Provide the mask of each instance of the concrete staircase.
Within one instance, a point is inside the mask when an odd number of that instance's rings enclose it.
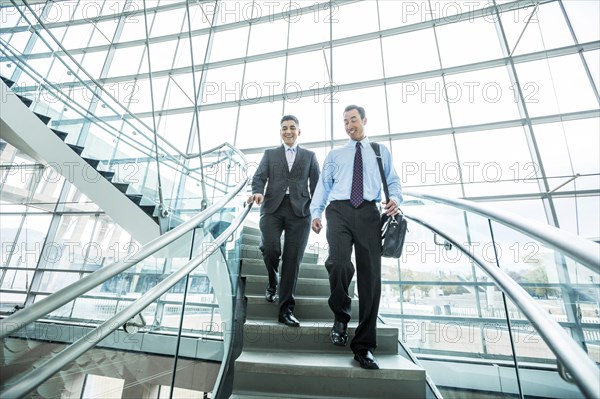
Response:
[[[264,293],[267,283],[266,271],[259,249],[259,232],[256,228],[244,227],[243,236],[241,275],[246,279],[246,295],[247,300],[246,319],[243,330],[243,350],[235,363],[233,398],[388,398],[393,397],[426,398],[426,371],[398,353],[398,329],[382,325],[378,329],[378,347],[375,353],[380,365],[381,370],[363,370],[354,359],[349,346],[343,348],[332,345],[328,337],[334,317],[328,306],[329,287],[327,271],[322,263],[318,263],[318,254],[306,254],[300,267],[300,274],[296,291],[296,303],[295,314],[301,322],[301,328],[288,327],[277,322],[278,305],[265,302]],[[353,337],[358,318],[358,301],[353,299],[353,318],[349,326],[349,341]],[[350,288],[352,296],[355,288],[354,281]]]

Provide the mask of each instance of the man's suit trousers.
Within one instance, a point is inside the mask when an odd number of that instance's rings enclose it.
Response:
[[[375,202],[365,201],[358,208],[354,208],[350,201],[332,201],[326,209],[325,213],[327,221],[327,239],[329,246],[329,255],[325,264],[328,271],[331,291],[329,305],[334,314],[335,320],[346,323],[351,319],[351,300],[348,291],[355,269],[351,261],[352,247],[354,246],[356,262],[357,282],[359,301],[359,323],[351,343],[351,349],[355,352],[362,349],[374,350],[376,346],[376,330],[381,290],[381,247],[380,212]]]

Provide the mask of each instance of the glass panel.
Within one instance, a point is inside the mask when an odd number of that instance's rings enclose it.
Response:
[[[156,13],[154,18],[148,17],[148,25],[151,26],[150,37],[159,37],[171,34],[180,33],[183,26],[187,26],[186,12],[185,8],[178,8],[173,10],[164,11]]]
[[[267,53],[288,48],[287,47],[289,18],[279,19],[281,20],[270,21],[252,25],[250,36],[250,41],[248,55],[253,55]],[[269,5],[276,9],[279,4],[272,1]],[[268,10],[266,6],[262,9],[266,12]]]
[[[297,98],[292,93],[313,89],[317,90],[329,88],[328,81],[329,83],[328,69],[330,62],[329,50],[325,47],[324,49],[300,54],[292,55],[288,57],[287,66],[287,80],[285,88],[285,92],[293,98]]]
[[[583,0],[574,0],[572,1],[566,1],[562,3],[567,13],[568,17],[577,37],[578,43],[592,42],[600,39],[600,33],[593,23],[589,21],[596,21],[600,19],[600,5],[598,2]]]
[[[284,56],[279,58],[247,63],[246,65],[243,88],[241,86],[241,95],[243,100],[248,100],[251,102],[255,99],[266,97],[272,100],[274,95],[287,92],[288,87],[290,91],[295,91],[298,89],[292,85],[283,85],[286,65]]]
[[[377,2],[371,1],[359,2],[355,3],[338,5],[334,2],[333,4],[331,20],[333,29],[333,40],[341,38],[360,35],[366,33],[373,32],[378,30],[378,25]],[[369,59],[367,56],[365,60]]]
[[[452,135],[443,135],[445,136],[425,137],[401,140],[392,142],[392,151],[397,172],[400,176],[402,183],[405,187],[444,185],[460,184],[460,176],[459,167],[454,150],[454,141]]]
[[[536,12],[533,6],[507,11],[501,14],[501,20],[506,34],[510,53],[516,55],[523,54],[571,45],[573,41],[562,13],[558,2],[550,3],[540,4]]]
[[[536,178],[540,168],[534,168],[524,130],[520,128],[511,128],[469,133],[456,135],[456,141],[461,167],[462,180],[465,184],[465,196],[494,195],[504,195],[516,193],[523,193],[538,192],[538,187]],[[470,183],[484,183],[473,185]]]
[[[418,30],[420,31],[408,32],[400,35],[390,36],[382,38],[383,53],[386,77],[396,76],[431,70],[435,70],[440,68],[439,58],[438,56],[434,33],[432,29]],[[379,2],[386,4],[394,2]]]
[[[590,195],[592,196],[567,198],[555,198],[553,201],[555,205],[561,229],[564,229],[578,235],[596,241],[600,240],[600,226],[597,222],[600,218],[600,197],[596,195]],[[598,177],[595,182],[599,182]]]
[[[419,1],[402,2],[392,1],[378,1],[377,4],[379,12],[379,17],[382,30],[386,29],[395,28],[401,26],[414,24],[432,19],[431,18],[431,8],[428,1],[423,0]]]
[[[468,125],[496,121],[518,119],[519,115],[512,85],[508,75],[506,67],[500,67],[454,75],[447,78],[445,99],[449,102],[454,126]],[[526,81],[521,78],[521,82]]]
[[[224,142],[233,143],[236,130],[236,124],[238,111],[237,107],[214,110],[201,111],[199,115],[200,131],[202,143],[202,147],[204,150],[212,148]]]
[[[277,146],[280,142],[280,137],[278,133],[279,129],[279,121],[281,117],[282,102],[271,102],[252,105],[245,105],[240,108],[238,127],[240,125],[234,146],[241,148],[246,148],[268,146]],[[264,126],[265,121],[272,121],[272,125],[277,127],[272,128],[269,134],[263,135],[264,139],[259,142],[255,141],[255,135],[246,133],[245,130],[247,126]]]
[[[333,48],[333,80],[336,85],[341,85],[347,83],[359,82],[379,79],[383,78],[383,72],[380,41],[377,39]],[[358,57],[360,57],[360,62],[356,62]]]
[[[243,64],[225,67],[210,69],[206,73],[205,78],[204,89],[202,95],[202,103],[214,103],[238,101],[241,89],[241,81],[243,73]]]
[[[600,130],[600,118],[589,119],[539,125],[534,125],[535,136],[543,163],[546,176],[560,178],[556,185],[561,184],[579,173],[583,178],[588,176],[592,179],[587,181],[579,178],[575,181],[579,190],[586,189],[597,189],[600,185],[599,177],[600,173],[600,160],[597,152],[590,151],[591,148],[600,148],[600,138],[598,134]]]
[[[210,61],[214,62],[242,57],[246,55],[249,27],[245,27],[229,30],[215,32],[214,36]],[[236,2],[226,2],[223,4],[238,3]]]
[[[450,123],[446,101],[443,92],[443,82],[441,78],[433,78],[388,85],[387,87],[390,115],[390,129],[392,133],[419,131],[449,127]]]
[[[112,62],[107,77],[112,77],[137,74],[138,70],[140,66],[147,69],[147,61],[144,60],[140,61],[142,59],[142,55],[146,53],[144,46],[135,46],[137,47],[119,48],[115,49],[113,61]]]
[[[118,19],[111,19],[111,20],[99,22],[94,24],[95,29],[91,39],[87,46],[88,47],[104,45],[108,45],[112,44],[112,40],[114,36],[118,23]]]
[[[330,23],[333,19],[330,15],[330,8],[328,4],[323,4],[318,6],[311,12],[295,12],[297,5],[289,7],[292,13],[289,18],[290,23],[289,38],[289,48],[294,48],[315,43],[329,42],[330,38]],[[306,65],[311,65],[307,63]]]
[[[573,112],[598,108],[598,104],[578,54],[566,56],[531,62],[516,64],[516,69],[522,89],[529,115],[533,117],[537,116]]]
[[[453,23],[436,27],[441,59],[443,67],[450,67],[501,58],[503,55],[501,50],[500,43],[493,21],[489,21],[484,18],[477,18],[457,23]]]

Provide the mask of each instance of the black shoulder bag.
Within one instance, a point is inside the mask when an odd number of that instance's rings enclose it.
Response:
[[[382,248],[381,257],[398,258],[401,256],[407,228],[407,222],[399,208],[400,214],[390,217],[384,213],[382,214],[381,219]],[[386,201],[389,201],[389,190],[383,167],[382,159],[378,143],[370,142],[371,145],[376,155],[380,174],[384,190]]]

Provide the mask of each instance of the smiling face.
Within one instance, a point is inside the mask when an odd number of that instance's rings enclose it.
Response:
[[[364,137],[364,126],[367,121],[366,117],[361,120],[360,114],[357,109],[351,109],[343,114],[344,118],[344,124],[346,132],[352,140],[361,141]]]
[[[289,147],[293,146],[296,142],[298,137],[301,133],[301,131],[294,120],[286,120],[281,123],[280,135],[283,142]]]

